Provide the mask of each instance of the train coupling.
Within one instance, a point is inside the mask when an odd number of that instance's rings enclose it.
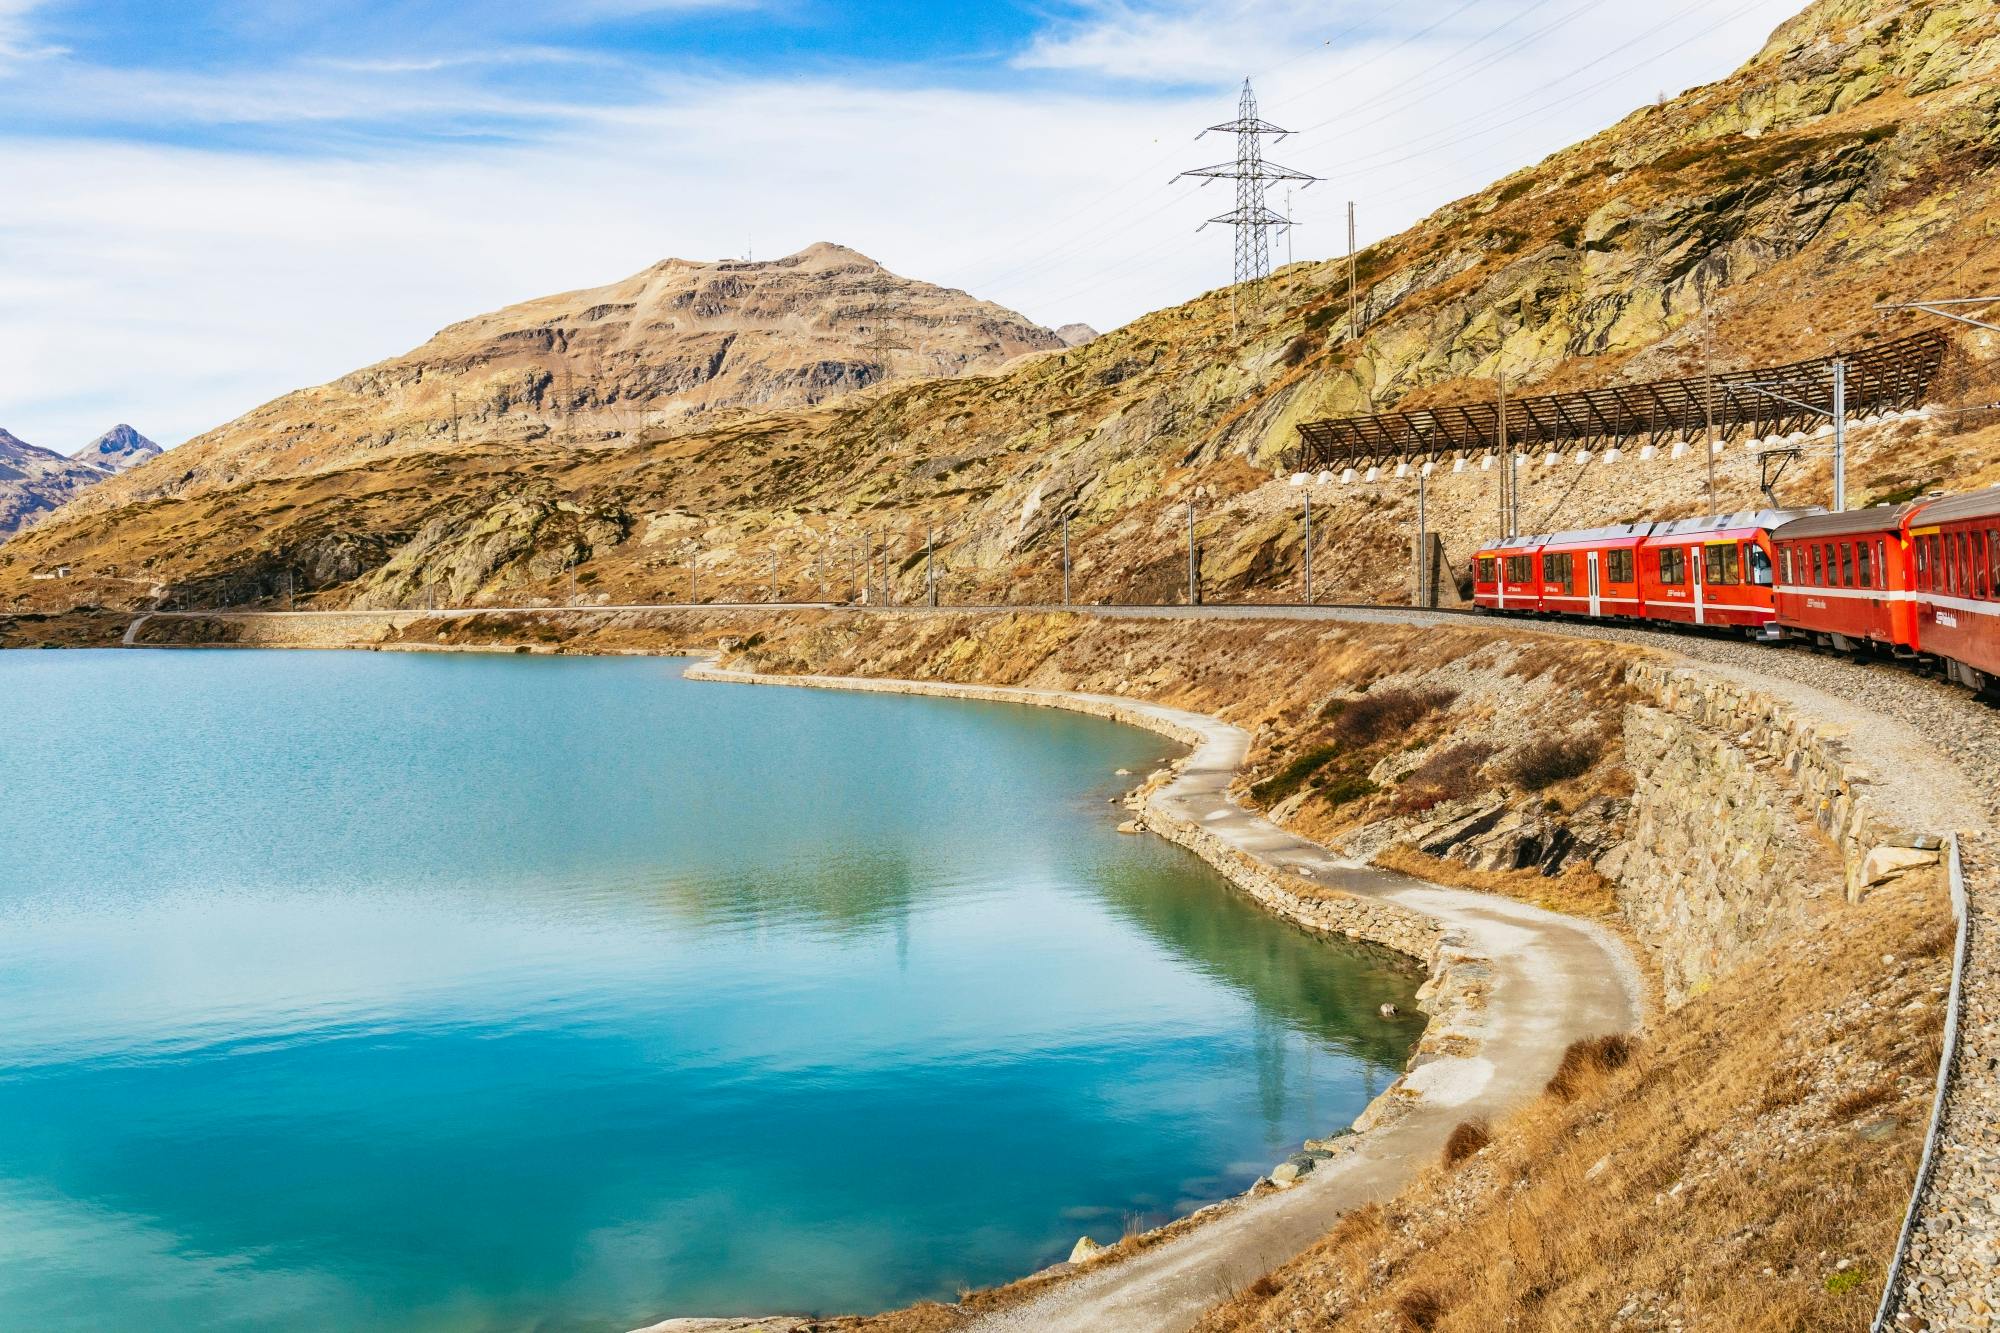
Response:
[[[1770,644],[1783,643],[1788,637],[1786,630],[1775,623],[1767,623],[1757,628],[1752,637],[1754,642]]]

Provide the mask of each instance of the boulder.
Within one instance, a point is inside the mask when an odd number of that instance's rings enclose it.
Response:
[[[1068,1262],[1074,1264],[1082,1264],[1092,1262],[1108,1252],[1108,1247],[1101,1246],[1086,1234],[1077,1241],[1071,1252]]]
[[[1859,876],[1862,886],[1873,887],[1891,881],[1913,870],[1938,864],[1940,859],[1937,851],[1914,847],[1879,845],[1869,851],[1863,861]]]
[[[1310,1152],[1302,1152],[1287,1159],[1273,1168],[1268,1179],[1280,1189],[1292,1187],[1302,1177],[1311,1173],[1320,1159]]]

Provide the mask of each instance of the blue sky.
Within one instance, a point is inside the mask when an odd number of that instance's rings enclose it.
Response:
[[[1227,233],[1194,229],[1227,201],[1173,174],[1229,155],[1229,145],[1194,133],[1230,114],[1241,79],[1254,75],[1268,116],[1297,130],[1272,156],[1327,180],[1296,198],[1290,252],[1303,259],[1340,250],[1346,199],[1357,200],[1364,243],[1622,116],[1642,102],[1728,73],[1802,0],[1245,0],[1043,0],[1039,3],[815,3],[811,0],[178,0],[0,0],[0,337],[18,352],[0,389],[0,427],[67,452],[121,419],[171,445],[279,394],[408,349],[451,321],[534,295],[609,282],[666,257],[779,256],[824,238],[857,247],[898,271],[987,295],[1050,325],[1079,319],[1106,328],[1219,284],[1231,262]]]

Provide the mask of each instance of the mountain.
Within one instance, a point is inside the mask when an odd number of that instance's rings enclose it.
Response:
[[[1071,323],[1062,326],[1055,330],[1057,336],[1067,347],[1078,347],[1090,342],[1101,336],[1093,327],[1083,323]]]
[[[126,424],[121,423],[69,457],[73,460],[114,474],[126,471],[162,453],[161,447]]]
[[[0,428],[0,537],[13,533],[61,505],[85,489],[106,480],[108,472],[24,442]]]
[[[1491,397],[1503,371],[1511,393],[1534,393],[1780,364],[1936,325],[1877,313],[1878,302],[2000,291],[2000,5],[1952,0],[1817,0],[1728,78],[1637,109],[1606,130],[1463,198],[1358,255],[1359,307],[1349,311],[1347,261],[1291,264],[1256,288],[1212,292],[1087,342],[1007,362],[1001,345],[966,375],[889,384],[815,404],[770,393],[726,415],[698,404],[663,429],[620,436],[610,427],[640,375],[570,297],[504,322],[532,330],[519,343],[571,349],[573,425],[548,414],[547,351],[510,361],[497,316],[447,331],[420,362],[400,361],[282,402],[211,435],[198,468],[142,467],[0,548],[0,598],[119,597],[90,573],[134,565],[191,605],[255,601],[292,582],[325,606],[564,597],[572,586],[624,600],[684,596],[691,564],[706,595],[764,595],[774,558],[787,591],[849,593],[857,550],[888,547],[899,600],[917,595],[928,528],[945,600],[1026,600],[1059,594],[1062,520],[1067,517],[1080,599],[1168,600],[1184,586],[1187,505],[1194,505],[1204,586],[1211,600],[1293,598],[1300,588],[1300,504],[1285,458],[1302,420]],[[1406,596],[1417,482],[1385,475],[1377,483],[1314,488],[1317,591],[1322,600]],[[1662,450],[1654,461],[1524,470],[1519,510],[1528,531],[1703,511],[1706,468]],[[2000,479],[1997,414],[1970,411],[1856,429],[1849,490],[1860,501],[1915,486],[1963,488]],[[1424,515],[1454,571],[1495,528],[1495,475],[1475,467],[1430,477]],[[1933,397],[1966,408],[2000,400],[1995,340],[1966,330]],[[1717,508],[1762,506],[1759,459],[1738,446],[1717,459]],[[1828,458],[1809,452],[1771,485],[1778,503],[1825,502]],[[486,397],[460,397],[475,425],[455,450],[437,404],[442,383],[487,386]],[[62,587],[27,583],[28,570],[57,561],[80,571]],[[733,350],[691,392],[724,394]],[[705,265],[701,282],[751,285],[751,273]],[[686,292],[692,273],[635,278]]]
[[[852,249],[823,242],[778,260],[699,262],[672,258],[612,285],[533,300],[452,325],[412,352],[355,372],[327,385],[291,393],[174,450],[176,466],[124,479],[92,501],[91,508],[235,485],[258,478],[322,471],[381,456],[493,443],[604,447],[692,429],[743,411],[809,407],[887,381],[992,370],[1023,353],[1061,348],[1059,337],[1008,310],[958,291],[900,277]]]

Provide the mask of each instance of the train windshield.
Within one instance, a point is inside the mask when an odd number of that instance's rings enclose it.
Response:
[[[1752,542],[1746,545],[1749,567],[1748,571],[1750,583],[1757,586],[1771,586],[1773,582],[1773,571],[1770,559],[1764,550]]]

